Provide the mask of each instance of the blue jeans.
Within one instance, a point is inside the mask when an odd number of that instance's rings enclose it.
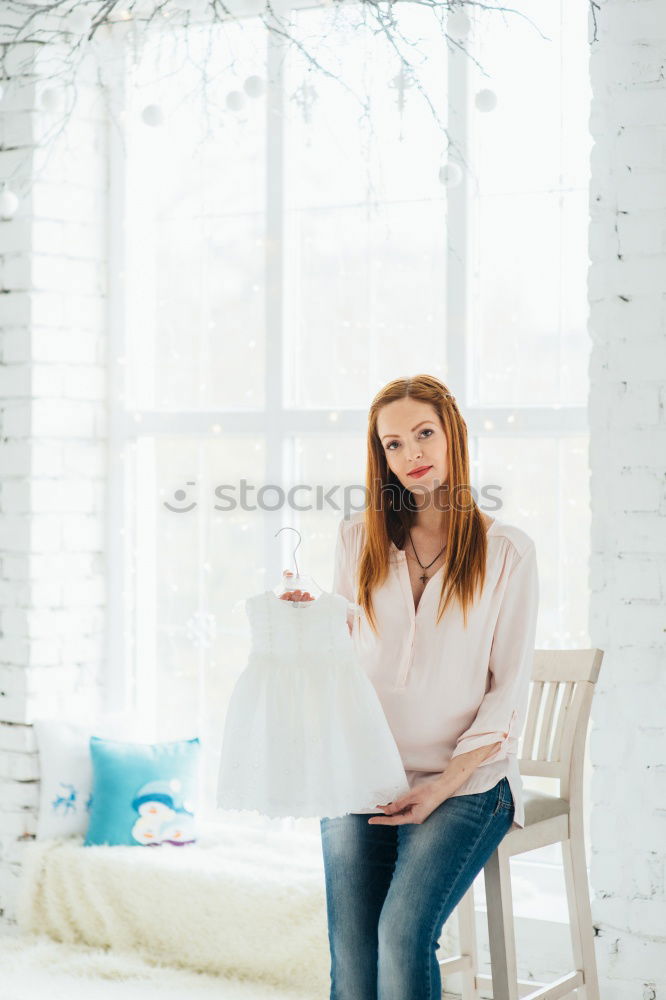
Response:
[[[514,814],[514,801],[506,776],[488,791],[450,797],[440,804],[421,824],[369,825],[370,814],[353,814],[320,820],[325,879],[329,945],[331,960],[331,1000],[441,1000],[441,976],[436,952],[444,923],[511,827]]]

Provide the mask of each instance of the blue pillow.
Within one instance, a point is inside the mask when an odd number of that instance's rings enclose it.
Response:
[[[151,846],[165,843],[180,845],[196,842],[195,814],[199,785],[200,738],[152,744],[125,742],[91,736],[89,743],[92,767],[92,787],[89,824],[83,846],[102,845]]]

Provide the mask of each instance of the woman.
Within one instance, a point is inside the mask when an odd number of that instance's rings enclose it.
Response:
[[[482,513],[471,496],[466,424],[446,387],[438,379],[423,375],[393,381],[378,393],[370,409],[367,440],[369,501],[366,510],[340,522],[333,588],[363,609],[352,632],[359,656],[376,689],[403,760],[411,791],[400,799],[360,813],[321,819],[331,970],[331,1000],[432,1000],[441,996],[441,979],[436,952],[442,926],[512,825],[524,826],[521,780],[515,751],[525,718],[533,658],[538,600],[538,580],[534,542],[523,530]]]

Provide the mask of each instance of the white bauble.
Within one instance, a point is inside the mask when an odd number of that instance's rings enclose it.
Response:
[[[4,219],[11,219],[15,214],[18,208],[19,200],[16,194],[6,187],[0,194],[0,216]]]
[[[163,113],[161,107],[156,104],[149,104],[144,107],[141,113],[141,116],[144,123],[150,126],[155,127],[159,126],[163,124]]]
[[[71,12],[67,18],[66,24],[69,30],[74,33],[83,35],[88,34],[92,25],[92,19],[90,15],[82,5],[77,5]]]
[[[459,164],[453,162],[449,162],[441,166],[439,173],[439,179],[441,183],[448,187],[456,187],[462,182],[462,170]]]
[[[260,98],[265,92],[265,82],[259,75],[252,75],[247,78],[244,83],[244,90],[247,95],[252,98]]]
[[[478,91],[475,96],[475,104],[477,109],[483,112],[488,112],[493,110],[497,104],[497,95],[493,90],[486,88]]]
[[[226,104],[228,109],[234,111],[238,111],[242,109],[246,102],[244,94],[241,91],[235,90],[228,93],[226,97]]]
[[[464,10],[460,9],[449,14],[446,23],[446,32],[452,37],[460,40],[464,38],[468,35],[471,28],[471,22]]]
[[[41,93],[40,100],[41,107],[46,111],[53,112],[60,110],[63,103],[63,98],[62,91],[56,88],[47,88]]]

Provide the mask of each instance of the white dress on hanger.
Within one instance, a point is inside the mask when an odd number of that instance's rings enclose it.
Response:
[[[255,810],[272,817],[332,817],[372,810],[410,791],[401,757],[375,689],[358,662],[347,624],[347,599],[339,594],[324,592],[317,599],[298,606],[268,590],[247,599],[245,605],[250,625],[251,647],[247,663],[232,692],[226,715],[217,790],[217,806],[222,809]]]

